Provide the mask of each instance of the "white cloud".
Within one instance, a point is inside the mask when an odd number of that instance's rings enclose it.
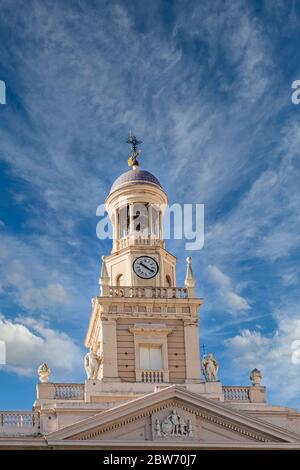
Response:
[[[36,369],[40,363],[45,362],[49,365],[53,372],[53,376],[57,378],[71,373],[81,366],[82,360],[82,354],[79,348],[69,336],[63,332],[49,328],[40,320],[38,321],[31,318],[18,318],[14,321],[0,315],[0,340],[4,341],[6,345],[6,358],[7,364],[3,366],[4,370],[9,370],[21,375],[36,375]]]
[[[251,308],[247,300],[235,292],[232,287],[232,282],[230,278],[221,271],[218,267],[213,265],[208,265],[208,274],[210,278],[219,288],[219,293],[225,304],[230,313],[235,314],[241,311],[245,311],[251,309]]]
[[[255,367],[259,368],[263,372],[264,382],[267,386],[268,396],[271,396],[272,402],[276,404],[289,402],[300,398],[299,378],[300,370],[300,364],[295,364],[292,360],[292,356],[293,352],[292,345],[294,341],[300,340],[300,314],[294,318],[291,311],[288,316],[282,312],[277,312],[276,316],[278,317],[277,329],[273,334],[265,335],[260,331],[247,329],[241,330],[240,333],[229,339],[225,340],[226,349],[226,355],[230,362],[230,374],[232,379],[238,380],[245,375],[245,371],[249,372]]]
[[[224,290],[229,289],[231,285],[231,281],[229,277],[230,276],[225,275],[218,267],[213,265],[209,265],[208,268],[208,272],[212,280],[216,283]]]
[[[239,295],[232,291],[227,292],[223,293],[225,300],[227,303],[229,310],[235,312],[247,310],[250,310],[251,308],[247,300]]]

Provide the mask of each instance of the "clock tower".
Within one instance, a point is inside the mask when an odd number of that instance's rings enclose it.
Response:
[[[106,449],[225,449],[300,448],[300,412],[286,407],[272,406],[266,403],[265,387],[261,385],[262,374],[256,367],[250,374],[251,386],[225,386],[218,380],[218,363],[212,352],[202,358],[205,381],[201,376],[198,322],[202,299],[195,296],[195,282],[190,257],[188,257],[184,287],[176,286],[176,258],[166,250],[162,229],[162,217],[167,204],[167,196],[159,181],[153,174],[141,169],[138,164],[137,139],[130,135],[132,151],[129,161],[131,169],[118,177],[112,186],[106,200],[106,207],[113,226],[113,241],[110,254],[102,257],[99,294],[92,301],[92,311],[85,344],[90,349],[83,358],[88,379],[85,384],[49,382],[50,368],[45,362],[37,369],[41,381],[37,386],[37,396],[32,412],[0,412],[0,448]]]
[[[100,295],[93,299],[92,313],[86,339],[86,346],[100,358],[100,367],[94,380],[88,380],[86,388],[90,401],[106,399],[113,391],[114,400],[123,400],[136,395],[142,395],[155,389],[173,384],[183,384],[192,390],[197,391],[205,385],[201,376],[198,330],[198,317],[202,299],[195,297],[195,282],[191,264],[191,258],[187,258],[187,269],[184,287],[178,287],[176,281],[176,257],[166,250],[163,237],[162,222],[164,211],[168,203],[167,195],[157,178],[151,173],[140,168],[137,160],[138,154],[136,147],[138,142],[134,136],[130,136],[129,141],[132,145],[132,153],[129,159],[131,169],[118,177],[113,184],[106,200],[106,208],[113,226],[113,240],[111,254],[102,257],[102,266],[100,278]]]

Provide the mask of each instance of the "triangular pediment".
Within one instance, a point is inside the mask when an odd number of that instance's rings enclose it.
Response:
[[[246,443],[300,443],[300,436],[232,409],[221,403],[208,399],[177,386],[171,386],[159,391],[149,394],[95,415],[50,434],[46,437],[49,443],[54,443],[58,441],[73,441],[85,443],[90,442],[109,442],[136,443],[151,442],[156,445],[196,446],[208,443],[237,443],[241,444]]]

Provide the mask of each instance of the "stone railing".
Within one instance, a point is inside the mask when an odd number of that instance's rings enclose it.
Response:
[[[141,370],[140,375],[141,373],[141,381],[145,383],[163,383],[164,381],[164,374],[162,370]]]
[[[187,288],[167,287],[137,287],[109,286],[109,296],[112,297],[138,298],[143,298],[176,299],[186,299],[188,296],[188,292]]]
[[[8,411],[6,412],[0,412],[0,435],[20,435],[18,434],[26,435],[35,434],[39,433],[39,417],[38,413],[30,412]]]
[[[164,240],[158,238],[144,237],[128,237],[130,236],[115,240],[114,245],[114,250],[117,251],[121,249],[125,248],[129,246],[142,245],[147,245],[158,246],[164,248]]]
[[[37,386],[37,400],[42,399],[41,400],[45,399],[58,400],[84,400],[84,384],[74,383],[38,383]]]
[[[237,401],[250,402],[250,391],[251,387],[233,386],[223,386],[224,400],[227,401]]]
[[[66,400],[83,400],[84,398],[84,384],[71,384],[55,383],[54,386],[54,394],[53,398],[55,399]]]

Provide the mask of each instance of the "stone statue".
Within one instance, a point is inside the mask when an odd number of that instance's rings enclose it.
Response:
[[[176,410],[173,410],[172,414],[170,417],[170,418],[172,425],[172,429],[171,434],[176,436],[180,435],[179,434],[180,427],[179,429],[180,423],[179,417],[177,414]]]
[[[204,354],[202,361],[202,366],[205,377],[207,382],[211,382],[218,381],[218,375],[217,377],[219,367],[218,362],[215,358],[213,354],[214,353],[209,353],[207,358]]]
[[[42,363],[38,368],[38,372],[39,378],[41,383],[48,383],[50,374],[51,374],[51,370],[49,367],[46,363]]]
[[[99,355],[95,354],[90,348],[90,351],[85,355],[84,360],[84,366],[87,374],[87,378],[90,379],[97,379],[97,376],[100,365],[102,361],[102,359]]]

